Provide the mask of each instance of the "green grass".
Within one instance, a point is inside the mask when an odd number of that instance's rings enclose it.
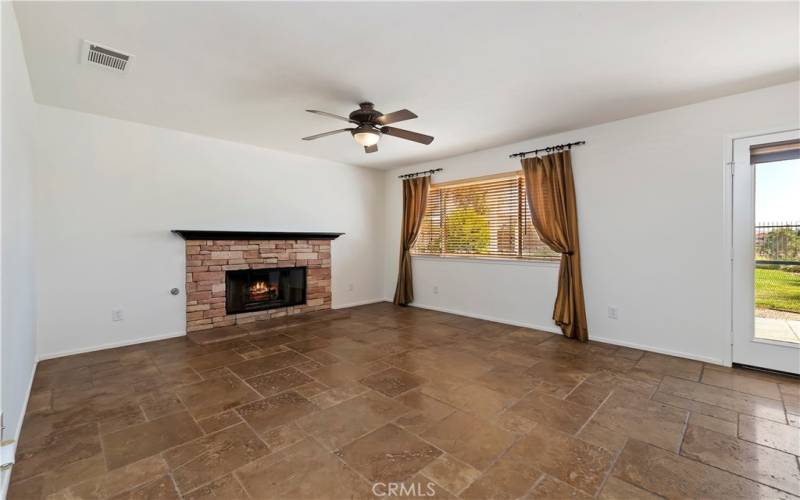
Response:
[[[760,268],[755,269],[755,301],[757,307],[762,308],[800,313],[800,273],[771,268]]]

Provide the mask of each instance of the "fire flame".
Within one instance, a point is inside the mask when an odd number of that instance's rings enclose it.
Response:
[[[278,290],[277,285],[263,281],[258,281],[250,285],[248,292],[252,300],[262,300],[277,296]]]

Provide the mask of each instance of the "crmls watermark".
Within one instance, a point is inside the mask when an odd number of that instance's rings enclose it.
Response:
[[[372,491],[375,496],[380,497],[431,497],[436,496],[435,483],[429,482],[427,484],[417,483],[396,483],[392,482],[388,483],[377,482],[372,485]]]

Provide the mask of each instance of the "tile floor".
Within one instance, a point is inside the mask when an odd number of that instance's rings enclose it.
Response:
[[[446,499],[577,498],[628,499],[643,498],[794,498],[800,495],[800,381],[717,366],[593,342],[582,344],[548,333],[435,312],[383,303],[326,313],[267,330],[251,324],[247,336],[206,345],[179,338],[40,362],[33,386],[9,494],[9,499],[338,499],[373,498],[375,494]]]

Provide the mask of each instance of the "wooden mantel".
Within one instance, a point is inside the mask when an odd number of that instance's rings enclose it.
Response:
[[[254,231],[237,231],[215,230],[173,230],[171,231],[186,240],[334,240],[345,233],[311,232],[276,232]]]

